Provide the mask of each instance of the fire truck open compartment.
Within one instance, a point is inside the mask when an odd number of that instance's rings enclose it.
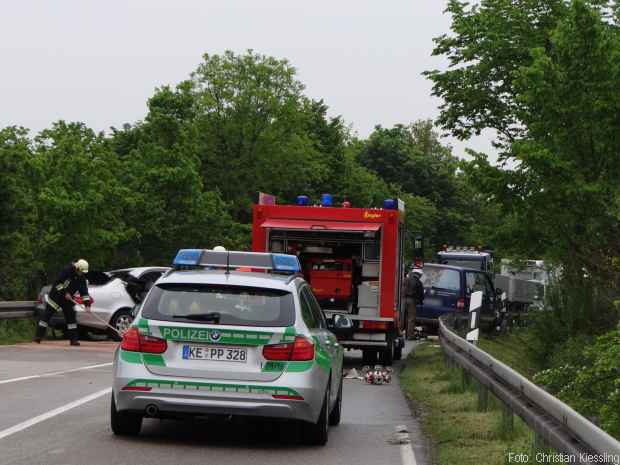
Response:
[[[342,310],[355,315],[366,312],[371,316],[379,316],[381,241],[381,232],[380,225],[369,230],[360,231],[315,230],[269,229],[267,237],[268,249],[274,252],[280,252],[298,255],[305,277],[325,310]]]
[[[361,349],[366,363],[371,363],[378,355],[384,364],[390,364],[401,357],[404,344],[403,322],[406,321],[402,296],[402,281],[404,274],[404,203],[390,200],[385,208],[359,208],[311,205],[301,201],[296,205],[277,205],[273,203],[260,203],[253,206],[252,250],[258,252],[279,252],[298,256],[306,279],[309,283],[332,325],[330,329],[337,337],[340,344],[347,349]],[[344,327],[335,327],[335,316],[345,312],[353,325]]]

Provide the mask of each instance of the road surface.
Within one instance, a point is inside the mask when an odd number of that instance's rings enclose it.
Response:
[[[67,341],[49,341],[42,344],[23,344],[0,347],[0,465],[140,465],[144,464],[291,465],[341,465],[428,464],[426,443],[400,389],[397,375],[391,385],[374,386],[358,380],[344,380],[343,417],[340,426],[330,428],[329,442],[324,448],[299,445],[297,429],[288,424],[274,424],[241,420],[223,421],[165,421],[145,419],[141,435],[135,438],[114,437],[109,426],[111,361],[116,342],[83,342],[80,348],[69,347]],[[361,352],[347,352],[346,363],[348,368],[361,366]],[[405,426],[406,433],[395,433],[399,426]],[[397,372],[401,366],[397,363],[394,368]]]

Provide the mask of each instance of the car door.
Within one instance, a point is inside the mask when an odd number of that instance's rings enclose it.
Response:
[[[312,334],[314,340],[317,345],[318,356],[328,360],[332,375],[330,389],[331,396],[330,405],[336,398],[339,386],[339,378],[338,374],[342,372],[342,366],[340,354],[341,348],[337,341],[336,336],[327,329],[327,323],[321,308],[318,302],[308,286],[303,286],[300,291],[300,300],[302,303],[302,315],[304,312],[304,306],[307,307],[305,311],[310,313],[310,319],[311,323],[314,327]]]
[[[480,310],[480,326],[486,329],[492,326],[495,319],[495,292],[488,276],[484,272],[470,271],[466,271],[466,280],[467,292],[468,298],[473,292],[482,291],[482,306]]]

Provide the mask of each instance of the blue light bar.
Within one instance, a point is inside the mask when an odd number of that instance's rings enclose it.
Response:
[[[181,270],[194,269],[198,268],[215,270],[222,269],[233,271],[239,268],[250,268],[275,273],[290,274],[301,273],[301,267],[298,258],[294,255],[252,252],[230,251],[220,251],[196,249],[180,249],[173,262],[173,267]]]
[[[321,203],[323,207],[327,207],[332,206],[332,195],[327,193],[323,194],[322,193],[321,202]]]
[[[398,204],[396,199],[385,199],[384,202],[384,209],[389,210],[397,210],[398,208]]]
[[[301,273],[301,266],[297,256],[284,254],[272,254],[272,256],[274,271],[278,272],[295,273]]]
[[[199,264],[203,249],[180,249],[173,261],[173,267],[188,266],[196,266]]]
[[[309,203],[309,197],[305,195],[299,195],[297,198],[297,205],[302,206],[307,206]]]

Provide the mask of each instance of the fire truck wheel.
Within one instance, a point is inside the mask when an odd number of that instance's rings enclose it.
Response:
[[[366,365],[373,365],[376,363],[377,359],[377,351],[375,350],[363,350],[363,363]]]
[[[393,362],[394,358],[394,335],[390,333],[386,334],[387,342],[387,346],[384,350],[380,352],[381,359],[381,363],[386,366],[391,366]]]
[[[393,356],[394,360],[398,360],[397,361],[402,359],[402,354],[403,348],[400,344],[396,344],[395,349],[394,347],[394,352]]]

